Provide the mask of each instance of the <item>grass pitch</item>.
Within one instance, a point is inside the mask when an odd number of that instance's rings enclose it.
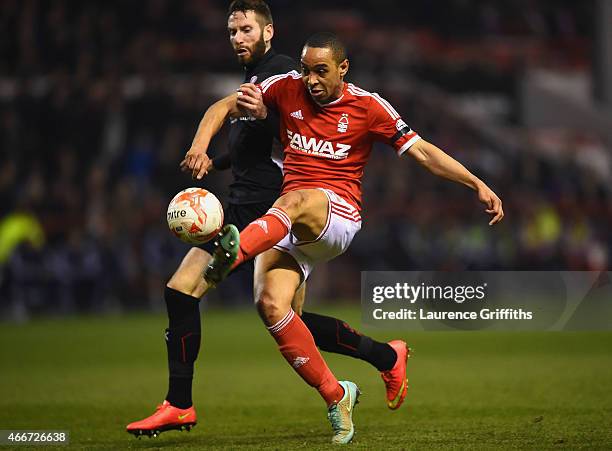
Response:
[[[166,393],[166,368],[163,335],[166,319],[159,315],[34,321],[26,325],[0,324],[0,429],[60,429],[70,431],[70,449],[338,449],[329,445],[331,429],[326,419],[326,410],[317,393],[302,382],[285,363],[253,310],[241,312],[204,312],[203,317],[203,347],[195,370],[194,397],[200,424],[189,433],[170,431],[155,439],[138,440],[124,432],[125,424],[150,414]],[[370,329],[366,332],[379,339],[404,337],[416,351],[409,361],[410,388],[405,404],[395,413],[385,407],[383,385],[377,372],[366,363],[341,356],[324,354],[337,377],[356,380],[364,393],[355,412],[356,434],[351,449],[489,449],[612,448],[612,333],[557,333],[424,332],[391,334]],[[360,327],[359,312],[353,309],[324,311],[349,321],[354,327]]]

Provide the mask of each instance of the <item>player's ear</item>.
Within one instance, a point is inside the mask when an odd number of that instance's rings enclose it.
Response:
[[[265,44],[269,43],[272,39],[274,34],[274,29],[273,24],[266,24],[263,30],[263,37]]]
[[[349,67],[349,63],[348,59],[344,59],[339,65],[339,72],[341,77],[344,77],[348,71]]]

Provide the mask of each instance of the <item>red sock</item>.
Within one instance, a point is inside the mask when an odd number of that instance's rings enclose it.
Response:
[[[272,326],[268,327],[268,329],[278,344],[282,354],[295,371],[311,386],[316,388],[329,407],[341,400],[344,395],[344,391],[326,364],[316,346],[312,335],[299,316],[291,309],[284,318]]]
[[[265,215],[249,224],[240,234],[240,246],[239,255],[231,268],[235,268],[246,260],[253,258],[257,255],[271,248],[289,233],[291,226],[291,221],[288,215],[282,210],[272,206]]]

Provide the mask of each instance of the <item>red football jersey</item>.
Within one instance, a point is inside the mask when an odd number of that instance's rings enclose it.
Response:
[[[278,112],[280,119],[280,135],[284,150],[283,170],[284,178],[282,194],[296,189],[313,188],[328,188],[361,210],[361,183],[364,167],[370,155],[374,141],[381,141],[394,147],[399,156],[421,138],[410,129],[391,105],[377,94],[368,92],[350,83],[344,83],[343,92],[340,98],[326,105],[317,104],[306,89],[299,73],[293,71],[288,73],[270,77],[259,85],[265,104]]]

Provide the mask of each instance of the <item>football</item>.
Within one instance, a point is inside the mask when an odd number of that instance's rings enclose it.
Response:
[[[224,216],[222,205],[214,194],[202,188],[198,188],[192,187],[179,192],[171,201],[168,207],[167,214],[167,220],[170,231],[180,239],[185,242],[191,244],[202,244],[212,239],[220,230],[223,224]]]

